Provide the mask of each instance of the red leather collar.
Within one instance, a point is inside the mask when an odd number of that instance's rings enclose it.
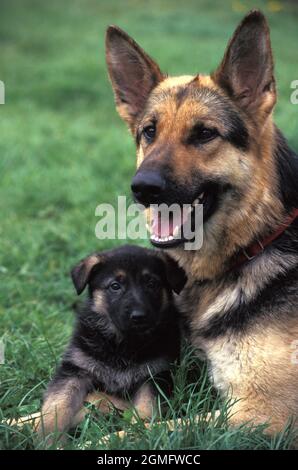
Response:
[[[269,245],[283,233],[284,233],[287,228],[291,225],[298,216],[298,208],[295,208],[289,216],[285,219],[284,223],[280,225],[274,233],[266,237],[262,240],[254,243],[247,248],[242,250],[242,251],[238,256],[232,268],[233,269],[240,267],[244,263],[251,260],[264,250],[265,247]]]

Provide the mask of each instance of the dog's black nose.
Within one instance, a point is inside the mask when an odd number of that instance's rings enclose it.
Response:
[[[130,315],[130,319],[134,322],[136,323],[140,322],[140,323],[145,320],[146,316],[145,312],[141,309],[133,309]]]
[[[134,196],[137,201],[147,206],[151,204],[157,204],[161,202],[160,199],[162,194],[165,189],[165,181],[159,172],[153,171],[147,171],[143,171],[137,172],[132,181],[131,188]]]

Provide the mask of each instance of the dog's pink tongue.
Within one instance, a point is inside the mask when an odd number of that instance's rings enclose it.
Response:
[[[151,215],[152,216],[151,223],[151,230],[152,234],[153,234],[159,238],[163,238],[173,236],[176,227],[180,228],[185,222],[187,218],[187,210],[177,210],[172,212],[164,211],[160,210],[156,208],[151,208]]]
[[[156,209],[152,209],[152,221],[151,230],[153,234],[159,238],[169,237],[169,236],[173,234],[173,224],[172,220],[167,220],[167,218],[163,217],[162,216],[161,212],[160,212]]]

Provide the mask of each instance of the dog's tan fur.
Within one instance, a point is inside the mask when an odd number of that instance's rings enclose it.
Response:
[[[60,432],[71,426],[73,418],[74,417],[70,405],[70,401],[73,394],[74,394],[77,387],[77,379],[72,379],[67,382],[64,388],[62,388],[54,394],[51,394],[44,402],[41,413],[42,418],[37,425],[37,431],[41,434],[47,435],[55,431]]]
[[[298,335],[298,325],[287,325],[283,327],[279,325],[256,325],[253,331],[245,337],[240,339],[232,336],[205,342],[204,348],[210,361],[213,365],[212,370],[213,381],[217,389],[226,395],[231,395],[238,400],[232,406],[230,420],[232,424],[239,424],[248,421],[258,424],[268,423],[270,432],[281,431],[289,418],[297,414],[298,401],[297,394],[297,365],[291,362],[292,351],[291,346],[294,337]],[[197,345],[202,348],[202,342]],[[196,347],[196,339],[193,343]]]

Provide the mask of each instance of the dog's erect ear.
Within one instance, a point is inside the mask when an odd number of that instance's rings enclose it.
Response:
[[[173,258],[166,253],[162,252],[160,255],[165,265],[167,279],[173,291],[178,294],[181,292],[187,281],[187,277],[185,272]]]
[[[215,81],[221,86],[238,102],[240,106],[248,111],[260,108],[266,114],[271,112],[276,100],[276,92],[274,74],[274,66],[271,48],[269,27],[265,17],[260,11],[254,10],[245,17],[236,30],[228,46],[221,64],[212,76]]]
[[[114,92],[117,109],[120,115],[128,124],[131,130],[134,131],[134,124],[136,119],[143,109],[150,93],[157,84],[164,78],[158,66],[126,33],[116,26],[109,26],[106,35],[106,59],[110,78]]]
[[[73,283],[76,289],[78,295],[80,295],[84,290],[90,279],[93,268],[99,264],[101,264],[103,260],[101,255],[93,254],[80,261],[71,271],[71,275]]]

